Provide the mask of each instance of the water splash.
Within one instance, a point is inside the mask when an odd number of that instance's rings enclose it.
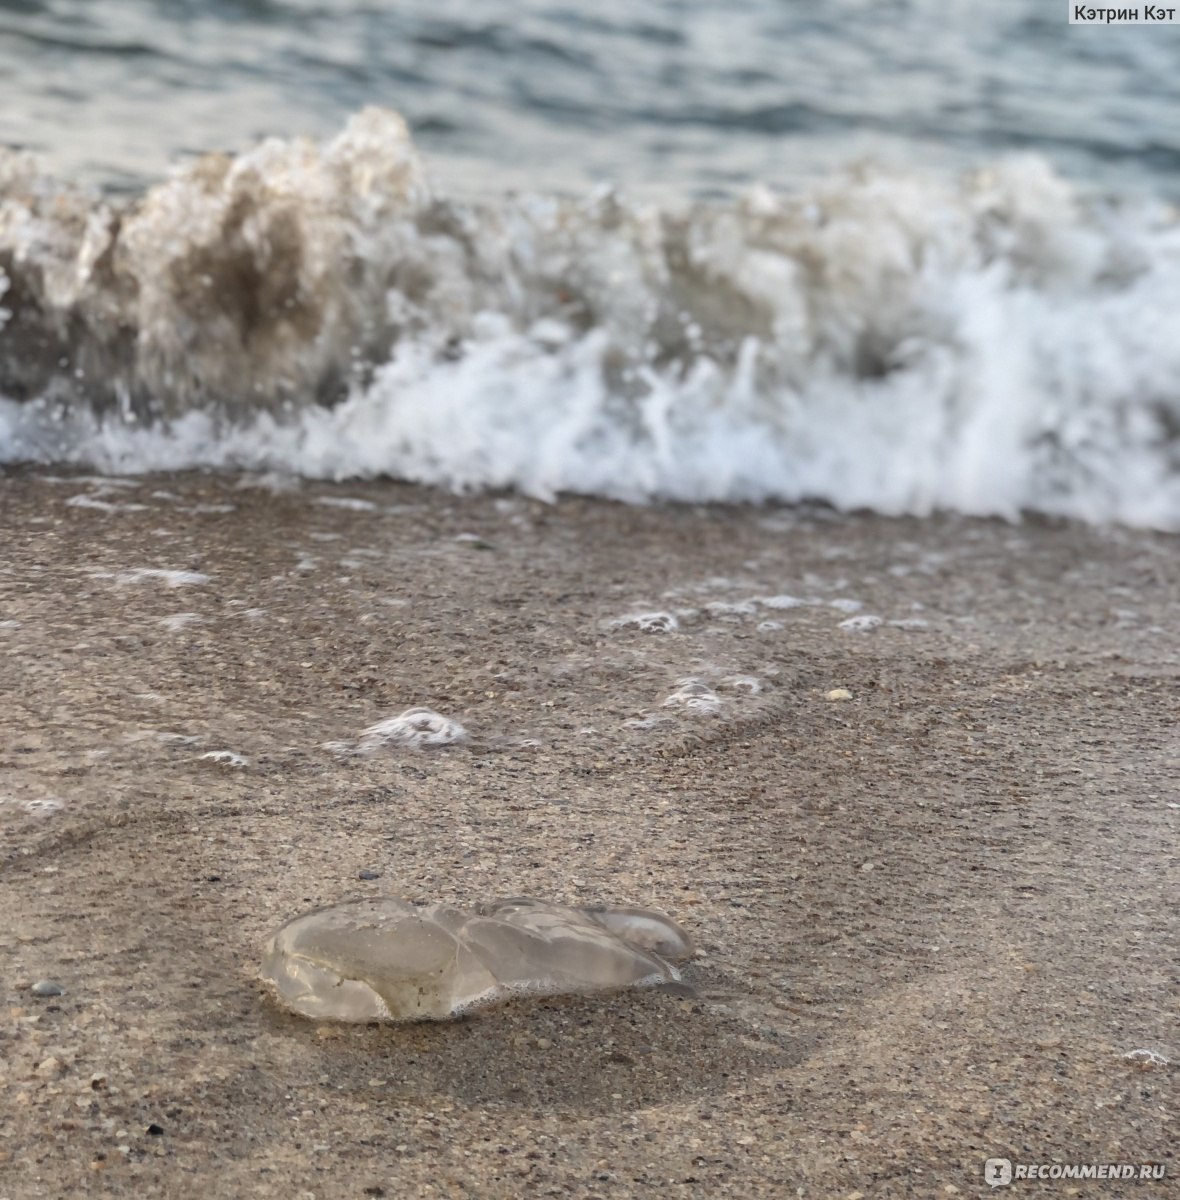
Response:
[[[1170,336],[1170,314],[1180,308],[1180,220],[1163,204],[1087,200],[1036,158],[1015,159],[953,180],[862,167],[793,197],[759,191],[735,204],[650,207],[605,192],[583,200],[536,196],[463,204],[433,194],[400,117],[368,109],[325,145],[273,139],[240,157],[206,156],[132,201],[117,201],[45,182],[28,158],[0,153],[0,396],[0,458],[87,462],[108,470],[230,465],[335,478],[385,474],[457,488],[513,486],[546,498],[566,489],[633,500],[827,500],[839,507],[924,514],[938,508],[1012,516],[1027,508],[1091,519],[1180,528],[1180,341]]]

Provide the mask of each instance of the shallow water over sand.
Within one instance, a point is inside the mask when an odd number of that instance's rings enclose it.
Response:
[[[677,1183],[701,1193],[846,1195],[874,1176],[906,1188],[977,1190],[986,1155],[1044,1146],[1083,1160],[1160,1158],[1170,1145],[1175,1071],[1138,1050],[1175,1062],[1172,975],[1178,947],[1173,880],[1177,558],[1171,537],[1060,524],[836,517],[825,509],[643,508],[569,499],[551,507],[505,496],[459,499],[398,484],[240,486],[238,478],[184,473],[140,480],[143,509],[113,511],[65,503],[101,485],[47,483],[25,470],[0,476],[4,548],[0,590],[3,689],[0,904],[10,1161],[2,1165],[14,1196],[80,1194],[95,1178],[136,1197],[174,1194],[180,1171],[200,1188],[289,1197],[323,1168],[331,1188],[426,1195],[443,1175],[470,1189],[592,1192],[607,1172],[625,1195]],[[616,898],[669,909],[697,934],[701,956],[684,969],[698,1000],[661,993],[533,1001],[444,1026],[326,1027],[281,1014],[256,978],[262,944],[289,915],[357,893],[446,902],[513,893],[549,896],[579,906]],[[392,743],[369,755],[325,748],[413,705],[462,721],[466,741],[427,749]],[[721,701],[709,717],[662,703],[686,679],[701,680]],[[676,611],[675,630],[613,625],[625,613]],[[841,600],[883,621],[856,631]],[[68,1131],[70,1156],[45,1145],[45,1129]]]

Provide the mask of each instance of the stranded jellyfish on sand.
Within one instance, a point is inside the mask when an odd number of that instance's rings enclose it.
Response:
[[[670,961],[690,959],[695,952],[690,937],[663,913],[632,906],[572,908],[528,898],[513,898],[481,906],[472,914],[439,902],[421,905],[386,897],[355,900],[307,913],[287,923],[269,940],[263,960],[262,977],[274,986],[281,1001],[296,1012],[311,1018],[348,1021],[445,1019],[519,995],[587,994],[680,982],[680,974]]]

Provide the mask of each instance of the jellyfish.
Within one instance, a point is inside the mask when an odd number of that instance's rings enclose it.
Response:
[[[695,954],[690,936],[662,912],[628,906],[568,907],[524,896],[494,901],[469,912],[443,903],[413,904],[390,896],[353,900],[306,913],[285,924],[271,938],[264,953],[262,975],[289,1009],[313,1019],[361,1022],[448,1019],[520,995],[587,995],[633,988],[680,984],[680,974],[675,964]]]

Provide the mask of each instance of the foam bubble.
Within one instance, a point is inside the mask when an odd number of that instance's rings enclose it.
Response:
[[[867,633],[883,625],[883,618],[876,615],[866,614],[849,618],[839,623],[839,628],[855,633]]]
[[[47,818],[65,809],[65,802],[55,797],[37,797],[23,799],[16,802],[17,806],[28,815],[38,818]]]
[[[693,715],[702,716],[714,716],[720,712],[722,705],[721,699],[713,689],[701,679],[694,677],[689,677],[678,680],[675,690],[662,702],[664,707],[682,708]]]
[[[631,627],[645,633],[665,633],[676,632],[680,627],[680,621],[675,613],[664,611],[631,613],[608,622],[608,628],[618,629]]]
[[[461,724],[426,707],[411,707],[397,716],[379,722],[363,730],[359,746],[360,752],[371,753],[389,744],[403,745],[415,749],[422,749],[457,744],[467,739],[467,732]]]
[[[187,586],[199,586],[209,582],[210,577],[202,573],[190,571],[152,568],[136,568],[115,573],[103,572],[90,572],[92,578],[112,578],[120,585],[131,585],[146,581],[160,581],[170,588],[177,588]]]
[[[319,496],[314,499],[314,503],[323,506],[332,507],[357,512],[375,512],[378,506],[373,502],[362,498],[329,496]]]
[[[1170,1060],[1164,1055],[1149,1049],[1136,1049],[1123,1054],[1122,1058],[1137,1065],[1146,1070],[1155,1069],[1170,1066]]]
[[[812,601],[801,599],[791,595],[782,594],[758,598],[756,603],[765,608],[776,610],[786,610],[810,605]]]
[[[111,513],[148,511],[150,506],[138,503],[106,501],[88,494],[80,494],[68,498],[64,503],[68,507],[89,509]]]
[[[756,606],[754,601],[749,600],[734,602],[710,602],[705,605],[706,612],[715,617],[739,617],[752,615],[756,613]]]
[[[755,677],[746,675],[734,675],[724,678],[721,682],[720,686],[754,695],[761,693],[764,687],[763,682]]]
[[[243,768],[248,765],[248,760],[243,756],[235,752],[227,750],[206,752],[199,757],[203,760],[207,760],[219,765],[234,768]]]

